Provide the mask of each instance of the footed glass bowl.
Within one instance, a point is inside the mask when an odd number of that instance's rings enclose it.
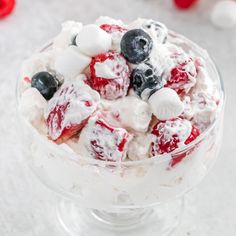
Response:
[[[217,84],[221,95],[221,99],[218,109],[218,116],[208,128],[195,140],[181,149],[176,150],[172,153],[148,159],[135,161],[113,162],[90,159],[76,154],[64,145],[59,146],[38,133],[36,129],[19,114],[21,122],[21,139],[27,152],[26,160],[41,182],[60,195],[61,199],[56,206],[58,218],[66,231],[71,235],[90,235],[95,236],[100,235],[104,236],[119,235],[146,235],[150,236],[169,235],[178,224],[183,208],[183,195],[197,185],[206,175],[217,158],[221,144],[224,110],[224,94],[222,82],[214,64],[205,51],[189,40],[171,31],[169,38],[178,38],[178,44],[187,52],[193,52],[206,60],[210,76]],[[186,156],[182,161],[173,167],[170,166],[172,159]],[[17,97],[18,103],[20,98],[20,84],[18,80],[17,91]],[[41,51],[49,50],[52,44],[47,44]]]

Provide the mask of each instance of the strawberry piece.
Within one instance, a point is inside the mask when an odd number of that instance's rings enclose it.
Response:
[[[198,0],[174,0],[174,4],[180,9],[187,9],[195,5],[197,1]]]
[[[10,14],[13,10],[15,6],[15,0],[0,0],[0,18],[2,18]]]
[[[173,89],[179,94],[183,93],[187,93],[194,85],[196,83],[196,79],[197,73],[194,61],[190,58],[183,54],[175,54],[171,57],[173,60],[174,64],[176,64],[176,66],[170,70],[170,73],[166,83],[165,86]]]
[[[126,29],[121,27],[121,26],[113,24],[109,25],[111,24],[103,24],[99,26],[101,27],[100,28],[107,32],[107,33],[122,32],[127,31]]]
[[[79,141],[80,145],[84,146],[92,157],[96,159],[107,161],[120,161],[126,158],[126,153],[128,148],[128,144],[132,137],[126,130],[122,128],[118,128],[114,127],[109,124],[99,115],[91,116],[87,124],[81,133]]]
[[[200,135],[200,130],[196,127],[191,125],[191,122],[185,119],[181,118],[177,118],[170,120],[166,121],[162,121],[156,124],[153,128],[151,134],[152,134],[151,151],[151,155],[153,156],[160,155],[165,153],[169,153],[180,147],[188,144],[194,140]],[[189,151],[173,156],[170,165],[171,167],[175,166],[178,163],[189,154]]]
[[[103,54],[101,54],[93,58],[90,65],[91,81],[90,81],[92,88],[99,92],[102,97],[109,100],[113,100],[122,97],[126,96],[130,82],[130,70],[125,59],[121,54],[114,52],[110,52]]]
[[[73,83],[71,82],[64,83],[54,95],[52,99],[49,101],[48,106],[45,117],[48,128],[49,138],[59,144],[64,142],[83,128],[87,120],[90,116],[96,110],[99,97],[98,92],[94,91],[87,85],[82,81],[74,81]]]
[[[173,167],[180,162],[195,149],[193,148],[191,148],[191,149],[187,151],[180,154],[172,155],[172,159],[170,163],[170,166]],[[194,140],[200,135],[200,131],[197,127],[193,126],[192,125],[192,130],[190,135],[184,143],[186,145],[190,143]]]

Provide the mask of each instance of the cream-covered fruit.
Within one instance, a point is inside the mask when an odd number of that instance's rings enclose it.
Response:
[[[165,155],[186,147],[200,136],[214,121],[217,117],[219,108],[222,104],[218,81],[213,80],[205,58],[181,46],[190,42],[182,42],[168,30],[164,24],[150,19],[138,19],[128,24],[108,17],[99,17],[94,24],[84,25],[78,22],[69,21],[64,23],[60,34],[53,39],[52,46],[45,51],[35,53],[23,63],[20,81],[20,109],[24,117],[42,134],[47,136],[50,142],[72,147],[73,152],[84,158],[97,159],[101,161],[120,162],[133,161],[156,157],[165,158]],[[174,167],[192,152],[186,152],[169,162],[170,167]]]

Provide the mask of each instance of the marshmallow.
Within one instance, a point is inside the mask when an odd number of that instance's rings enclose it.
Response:
[[[82,72],[89,64],[91,60],[91,58],[81,54],[76,46],[70,46],[64,50],[60,51],[55,59],[55,69],[57,72],[65,77],[70,79],[73,78]]]
[[[111,49],[112,43],[112,39],[111,35],[106,32],[99,27],[99,26],[90,24],[84,27],[83,28],[78,34],[76,38],[76,43],[78,46],[81,52],[85,53],[84,54],[92,57],[101,53],[105,53]]]
[[[46,133],[47,131],[46,125],[43,118],[44,110],[47,106],[47,102],[36,88],[29,88],[22,94],[20,100],[19,109],[22,115],[36,128],[42,133]]]
[[[73,42],[72,42],[74,38],[82,28],[82,23],[78,22],[71,21],[67,21],[62,24],[62,29],[60,33],[54,38],[53,43],[53,47],[54,49],[57,48],[65,49],[66,48],[70,45],[72,45]]]
[[[162,88],[154,93],[149,99],[148,101],[151,107],[153,114],[160,120],[166,120],[177,117],[183,112],[184,108],[183,104],[178,95],[173,89],[167,88]]]
[[[223,28],[231,28],[235,26],[236,24],[236,2],[232,0],[225,0],[217,3],[216,4],[213,9],[212,11],[211,18],[213,24],[218,27]]]
[[[102,101],[102,105],[105,110],[109,110],[111,112],[109,117],[108,118],[111,124],[134,130],[138,132],[146,132],[150,123],[152,114],[149,106],[146,102],[136,97],[132,96],[128,96],[123,98],[112,101],[104,100]]]

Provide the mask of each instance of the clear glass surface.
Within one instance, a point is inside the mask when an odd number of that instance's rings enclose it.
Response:
[[[22,141],[27,153],[27,160],[32,170],[44,184],[61,196],[63,200],[57,204],[57,214],[64,228],[72,235],[91,235],[92,230],[96,229],[98,233],[93,235],[111,235],[111,232],[121,232],[127,235],[168,235],[179,221],[183,206],[183,195],[197,185],[206,175],[217,158],[221,143],[223,126],[224,104],[225,99],[222,82],[215,66],[206,51],[184,37],[171,32],[170,39],[178,38],[178,44],[187,52],[193,52],[206,60],[209,74],[217,83],[221,95],[221,99],[218,110],[218,115],[214,122],[195,140],[184,148],[176,150],[172,153],[148,159],[136,161],[108,162],[86,158],[73,153],[63,145],[59,146],[40,134],[20,115],[22,127]],[[181,162],[170,169],[170,160],[188,154]],[[17,92],[17,100],[20,98],[18,81]],[[50,49],[50,43],[40,51]]]

